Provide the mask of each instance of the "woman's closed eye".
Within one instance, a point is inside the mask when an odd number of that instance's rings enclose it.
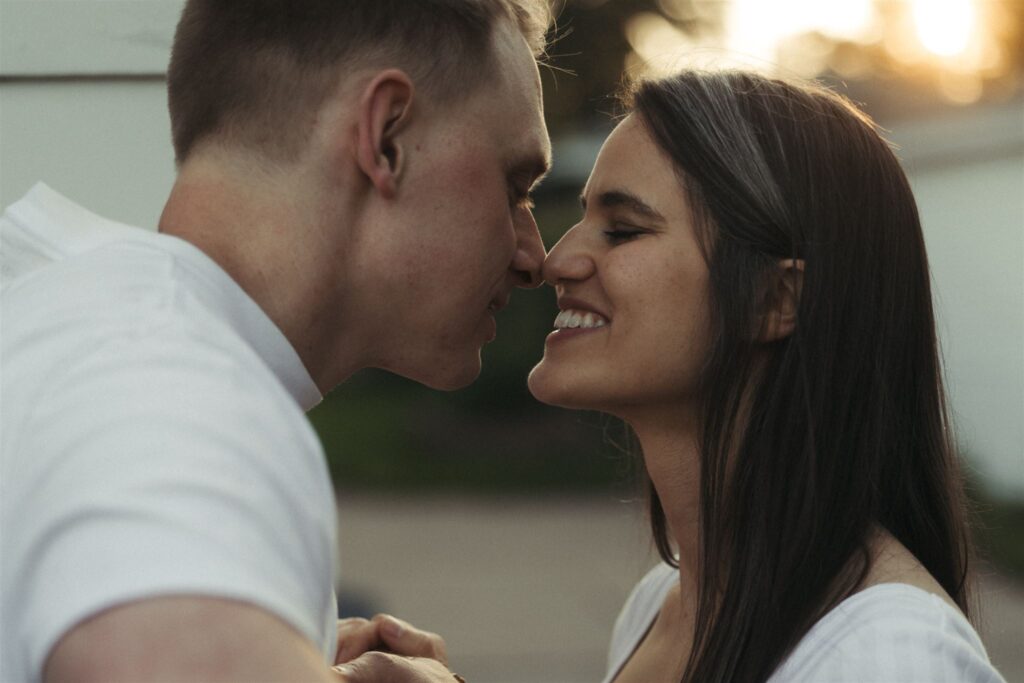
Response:
[[[644,233],[646,231],[630,226],[616,225],[612,228],[604,231],[604,235],[608,242],[614,245],[629,241]]]

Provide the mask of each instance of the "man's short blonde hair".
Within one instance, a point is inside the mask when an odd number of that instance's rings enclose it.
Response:
[[[199,142],[214,139],[223,143],[241,145],[276,160],[293,158],[308,140],[313,115],[347,72],[367,65],[403,68],[430,97],[456,103],[489,80],[499,79],[492,47],[495,27],[502,21],[513,21],[537,57],[543,55],[551,14],[546,0],[188,0],[175,33],[168,75],[168,99],[176,161],[182,163]]]

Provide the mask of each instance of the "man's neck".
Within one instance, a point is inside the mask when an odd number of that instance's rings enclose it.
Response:
[[[336,285],[345,263],[335,260],[329,264],[317,251],[315,227],[310,224],[309,198],[303,196],[307,188],[299,173],[281,173],[277,178],[258,171],[242,174],[235,165],[197,159],[183,165],[160,219],[159,230],[192,243],[210,257],[255,301],[288,338],[321,391],[325,393],[343,377],[337,366],[345,354],[337,349],[329,330],[344,325],[333,312],[344,310],[324,288],[342,289]]]

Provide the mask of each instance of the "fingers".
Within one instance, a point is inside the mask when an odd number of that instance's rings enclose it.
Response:
[[[445,641],[440,636],[434,633],[417,629],[407,622],[386,614],[379,614],[371,620],[377,624],[380,638],[388,650],[397,654],[434,659],[447,666],[448,661]]]
[[[447,651],[445,641],[437,634],[419,629],[404,621],[390,615],[378,614],[371,620],[352,618],[339,620],[337,626],[337,653],[335,659],[335,664],[342,664],[373,650],[383,650],[400,655],[429,658],[447,665]]]
[[[383,643],[379,633],[379,624],[362,618],[348,618],[337,621],[337,653],[335,659],[337,665],[353,659],[364,653],[381,647]]]
[[[345,664],[333,667],[333,672],[338,683],[377,683],[384,681],[391,683],[452,683],[456,678],[444,665],[434,659],[415,657],[408,657],[382,652],[368,652]]]

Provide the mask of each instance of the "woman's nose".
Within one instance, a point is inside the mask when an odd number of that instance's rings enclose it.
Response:
[[[542,272],[544,281],[553,286],[568,281],[575,281],[584,280],[593,275],[595,268],[593,256],[586,248],[578,225],[568,230],[550,251],[543,263]]]

